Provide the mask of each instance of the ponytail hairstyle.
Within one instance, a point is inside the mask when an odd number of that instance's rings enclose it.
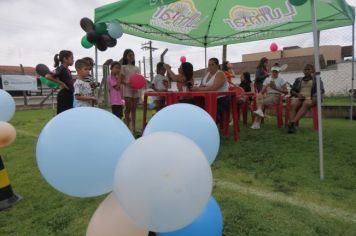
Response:
[[[70,58],[68,57],[73,56],[73,53],[71,51],[67,50],[63,50],[61,51],[60,52],[60,53],[55,55],[54,58],[54,67],[57,67],[64,62],[64,58]]]
[[[186,79],[185,83],[190,91],[194,84],[193,79],[193,66],[192,64],[188,62],[185,62],[181,64],[182,72]]]

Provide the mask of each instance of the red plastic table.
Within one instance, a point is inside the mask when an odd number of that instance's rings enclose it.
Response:
[[[212,118],[216,121],[217,113],[217,100],[219,96],[230,96],[230,109],[227,115],[228,118],[231,110],[233,120],[234,140],[237,141],[239,140],[239,132],[238,134],[239,127],[239,123],[237,109],[237,94],[232,91],[223,92],[211,91],[195,91],[193,92],[144,92],[143,111],[143,130],[145,126],[147,119],[147,96],[158,96],[165,97],[167,105],[170,105],[179,102],[179,98],[184,97],[203,97],[205,102],[205,110],[210,114]],[[226,127],[223,130],[223,134],[227,136],[228,134],[228,121],[222,124]]]

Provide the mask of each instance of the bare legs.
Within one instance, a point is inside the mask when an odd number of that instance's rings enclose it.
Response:
[[[289,121],[292,122],[297,122],[307,113],[310,108],[316,104],[316,100],[313,98],[314,99],[310,99],[302,100],[297,98],[293,98],[291,104],[289,115]]]
[[[136,132],[136,110],[139,98],[137,98],[125,97],[125,117],[124,119],[125,123],[130,130],[135,134]]]

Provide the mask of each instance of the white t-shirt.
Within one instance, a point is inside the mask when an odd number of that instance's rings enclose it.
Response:
[[[265,85],[270,84],[273,80],[275,84],[278,89],[282,89],[282,86],[286,84],[286,81],[282,78],[279,77],[274,79],[270,77],[267,77],[264,82],[263,85]],[[281,94],[280,92],[269,87],[267,89],[267,94]]]
[[[167,90],[167,88],[164,84],[164,82],[165,80],[168,84],[168,79],[164,76],[160,74],[158,74],[154,77],[153,81],[153,85],[154,84],[156,89],[159,90]]]
[[[77,79],[74,84],[74,98],[76,101],[76,107],[90,107],[92,106],[91,101],[84,101],[75,99],[75,95],[88,96],[92,96],[92,90],[89,82],[86,82],[80,79]]]

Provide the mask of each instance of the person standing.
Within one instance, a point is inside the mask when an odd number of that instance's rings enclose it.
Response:
[[[136,73],[140,73],[140,69],[135,65],[135,56],[134,52],[130,49],[126,49],[123,54],[122,63],[121,73],[122,77],[121,81],[124,86],[123,93],[125,101],[124,121],[129,128],[133,134],[136,134],[136,111],[138,102],[141,95],[141,90],[133,89],[130,85],[129,81],[131,76]]]
[[[122,85],[121,76],[121,65],[119,62],[115,61],[110,66],[111,73],[108,78],[108,84],[109,90],[110,100],[112,111],[112,113],[120,119],[122,119],[123,115],[123,103],[120,90],[121,90],[121,83]]]
[[[71,71],[69,70],[69,66],[72,66],[74,61],[73,54],[71,51],[63,50],[59,54],[54,55],[54,63],[55,61],[54,67],[56,68],[54,72],[47,73],[45,77],[50,80],[59,84],[61,89],[58,93],[57,98],[57,114],[67,110],[73,108],[73,103],[74,99],[73,95],[74,89],[74,81],[72,77]]]
[[[255,78],[255,88],[257,93],[261,92],[262,88],[263,88],[263,84],[266,78],[269,77],[268,69],[267,68],[268,64],[268,60],[266,57],[262,57],[264,58],[261,58],[258,65],[256,69]]]

